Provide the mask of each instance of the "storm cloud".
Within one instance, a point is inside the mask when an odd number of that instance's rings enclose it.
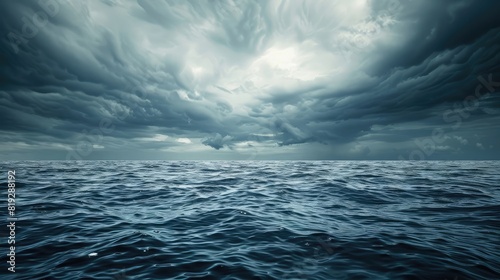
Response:
[[[93,1],[41,0],[37,1],[1,1],[0,38],[0,157],[5,160],[26,159],[500,159],[499,133],[500,121],[500,3],[494,0],[476,1],[355,0],[351,1],[124,1],[117,0]]]

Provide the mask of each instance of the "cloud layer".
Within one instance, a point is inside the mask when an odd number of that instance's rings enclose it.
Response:
[[[5,1],[1,3],[0,80],[0,155],[2,159],[244,159],[470,159],[499,159],[500,83],[500,19],[497,15],[500,5],[498,1],[270,1],[83,1],[44,0],[40,1]]]

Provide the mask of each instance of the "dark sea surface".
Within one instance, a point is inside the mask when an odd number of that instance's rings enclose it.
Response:
[[[68,161],[19,161],[15,162],[0,162],[2,173],[2,216],[7,220],[7,170],[16,170],[16,273],[10,273],[6,262],[8,229],[4,225],[1,231],[2,265],[0,279],[426,279],[500,279],[500,161],[447,161],[433,162],[411,161]]]

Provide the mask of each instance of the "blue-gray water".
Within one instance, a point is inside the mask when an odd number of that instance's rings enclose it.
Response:
[[[0,162],[2,173],[2,217],[7,217],[7,170],[16,170],[16,214],[18,218],[16,237],[16,273],[9,272],[4,260],[0,273],[1,279],[421,279],[500,279],[500,161],[469,162],[335,161],[130,161],[26,162]],[[1,236],[3,261],[7,252],[7,231],[3,225]]]

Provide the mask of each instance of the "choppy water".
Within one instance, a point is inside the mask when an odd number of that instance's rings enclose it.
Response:
[[[7,170],[15,169],[17,177],[17,197],[16,274],[8,272],[5,260],[0,272],[2,279],[500,279],[500,161],[470,162],[444,162],[276,161],[213,161],[113,161],[43,162],[0,162],[2,173],[2,217],[6,217]],[[1,236],[4,261],[7,251],[7,230],[1,230]]]

